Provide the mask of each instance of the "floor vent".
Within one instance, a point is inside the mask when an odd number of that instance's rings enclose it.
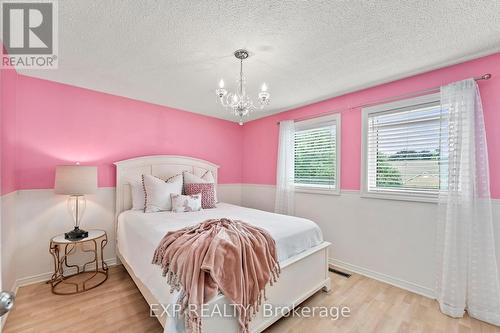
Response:
[[[335,274],[340,275],[347,278],[351,277],[351,274],[349,274],[345,272],[343,272],[333,268],[329,268],[329,271]]]

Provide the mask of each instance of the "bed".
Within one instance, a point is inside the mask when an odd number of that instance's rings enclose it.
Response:
[[[139,178],[143,174],[150,174],[161,177],[169,177],[187,170],[199,176],[209,170],[217,181],[218,166],[206,161],[189,157],[159,155],[142,157],[116,162],[116,226],[117,256],[132,278],[162,325],[170,333],[180,333],[184,332],[183,321],[172,317],[172,305],[176,303],[177,293],[170,293],[170,289],[158,266],[151,264],[153,253],[161,238],[169,231],[196,224],[209,218],[228,217],[245,221],[267,230],[276,241],[278,257],[282,271],[278,283],[266,288],[267,304],[272,304],[274,309],[280,309],[297,305],[319,290],[330,291],[330,280],[328,276],[328,249],[329,243],[324,241],[319,227],[311,221],[305,219],[271,213],[224,203],[217,204],[217,208],[188,213],[161,212],[144,214],[140,211],[131,210],[130,180]],[[218,315],[214,310],[216,316],[202,318],[203,333],[228,332],[239,332],[237,320],[225,314]],[[273,311],[273,313],[260,311],[250,324],[250,332],[261,332],[286,313],[286,311]],[[210,307],[220,309],[229,303],[222,293],[210,302]]]

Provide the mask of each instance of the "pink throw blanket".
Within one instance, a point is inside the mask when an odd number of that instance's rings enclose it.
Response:
[[[161,266],[166,277],[173,290],[180,290],[181,294],[178,301],[181,306],[181,312],[185,317],[187,332],[201,332],[201,306],[207,303],[221,291],[236,308],[241,332],[247,332],[249,323],[257,311],[265,294],[265,284],[276,282],[280,272],[276,251],[275,241],[266,231],[244,222],[224,218],[207,220],[195,226],[169,232],[163,238],[154,254],[153,263]]]

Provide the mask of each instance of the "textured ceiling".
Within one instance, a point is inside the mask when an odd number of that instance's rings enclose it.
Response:
[[[113,0],[59,0],[59,70],[19,71],[28,75],[231,120],[236,120],[217,104],[214,91],[221,76],[232,89],[239,71],[239,64],[232,54],[237,48],[246,48],[253,54],[245,63],[244,69],[248,83],[248,92],[257,94],[260,84],[264,81],[268,84],[272,99],[271,108],[254,114],[253,119],[369,86],[500,51],[500,1],[445,0],[435,1],[323,1],[263,1],[259,0],[245,1]]]

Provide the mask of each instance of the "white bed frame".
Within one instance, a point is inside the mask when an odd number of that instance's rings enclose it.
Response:
[[[273,305],[274,309],[283,308],[291,309],[321,289],[327,292],[332,288],[328,272],[328,248],[331,243],[323,242],[323,243],[286,260],[280,263],[282,271],[279,280],[274,286],[266,288],[267,299],[264,303]],[[131,208],[130,179],[140,179],[141,174],[151,174],[162,178],[169,177],[184,171],[189,171],[200,176],[208,170],[212,172],[216,181],[219,166],[203,160],[183,156],[161,155],[154,155],[135,158],[121,161],[114,163],[116,167],[116,224],[120,213]],[[203,333],[225,333],[238,332],[238,324],[236,319],[225,316],[213,316],[209,318],[204,317],[202,321]],[[271,316],[265,316],[262,309],[250,324],[250,333],[261,332],[288,312],[280,311]],[[159,304],[154,294],[138,279],[133,270],[120,254],[118,245],[116,249],[118,257],[138,287],[148,304]],[[225,296],[221,295],[213,299],[209,305],[214,307],[229,303]],[[156,312],[157,317],[164,328],[169,319]]]

